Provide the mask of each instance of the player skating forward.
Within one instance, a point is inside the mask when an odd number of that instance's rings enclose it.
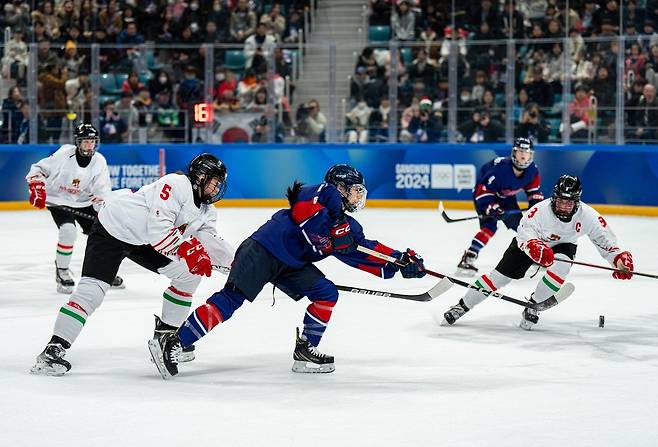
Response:
[[[85,234],[89,234],[96,211],[111,191],[110,177],[106,161],[102,154],[96,152],[99,144],[99,133],[91,124],[78,124],[74,131],[75,145],[64,144],[55,153],[33,164],[26,178],[28,182],[30,195],[30,204],[40,209],[47,207],[59,231],[56,251],[55,276],[58,292],[70,294],[75,286],[69,267],[77,234],[76,220]],[[115,288],[123,288],[123,280],[118,276],[113,279],[111,286]],[[59,207],[73,208],[72,212]]]
[[[544,196],[540,190],[540,176],[539,171],[533,160],[534,156],[533,142],[526,138],[516,138],[512,150],[511,157],[499,157],[483,165],[480,170],[473,196],[476,210],[480,216],[480,229],[473,238],[470,246],[464,253],[457,269],[457,274],[467,276],[474,276],[478,270],[474,264],[481,249],[486,245],[497,230],[499,219],[509,228],[516,231],[521,219],[521,212],[515,195],[522,190],[526,192],[530,207],[543,200]]]
[[[226,286],[213,295],[192,313],[176,333],[165,334],[158,340],[149,340],[149,348],[157,366],[164,379],[178,373],[177,363],[182,348],[189,347],[219,324],[229,319],[245,300],[253,301],[268,281],[297,301],[307,296],[312,303],[307,307],[303,322],[304,327],[301,335],[298,327],[292,371],[328,373],[334,371],[334,358],[317,350],[338,298],[337,288],[313,263],[332,255],[348,265],[383,278],[391,278],[399,270],[404,278],[418,278],[425,275],[422,259],[412,250],[396,251],[374,240],[366,240],[361,225],[345,212],[354,212],[364,207],[367,193],[362,173],[347,165],[337,165],[329,169],[322,184],[304,186],[297,182],[287,191],[290,209],[282,209],[239,246]],[[358,244],[395,257],[405,264],[402,268],[354,250]]]
[[[187,175],[169,174],[133,193],[129,189],[111,192],[93,225],[88,239],[80,282],[67,303],[59,311],[51,339],[31,370],[36,374],[62,375],[72,367],[63,357],[78,336],[90,315],[99,307],[123,259],[128,258],[147,269],[171,278],[171,285],[164,292],[161,318],[156,316],[155,337],[176,330],[188,315],[193,295],[203,276],[210,276],[212,262],[225,266],[230,265],[234,251],[231,246],[218,237],[216,230],[216,210],[213,203],[221,199],[226,189],[226,169],[222,162],[211,154],[201,154],[190,162]],[[184,362],[194,358],[191,349],[184,353]]]
[[[620,249],[617,245],[616,238],[604,218],[588,205],[580,201],[582,192],[581,181],[575,176],[563,175],[555,185],[551,199],[544,200],[530,209],[521,220],[517,234],[494,270],[478,279],[474,284],[487,290],[495,291],[515,280],[521,279],[533,263],[547,268],[531,297],[530,302],[540,303],[559,291],[566,279],[572,264],[565,262],[554,262],[554,260],[574,260],[577,248],[576,242],[582,236],[588,236],[601,255],[619,270],[613,273],[614,278],[623,280],[632,278],[633,262],[631,253]],[[452,325],[467,312],[486,298],[484,294],[470,289],[459,302],[444,314],[444,324]],[[538,321],[539,316],[537,311],[527,308],[523,311],[520,327],[529,331]]]

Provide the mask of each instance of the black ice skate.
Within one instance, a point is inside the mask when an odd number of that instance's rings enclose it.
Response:
[[[539,319],[539,313],[537,310],[529,308],[525,308],[522,314],[522,318],[519,324],[519,328],[526,330],[531,330],[533,326],[537,324]],[[529,303],[536,303],[533,298],[530,298]]]
[[[475,266],[474,263],[478,256],[478,254],[470,250],[466,250],[463,255],[457,267],[456,275],[460,276],[471,277],[475,276],[478,270]]]
[[[171,325],[165,323],[156,315],[154,315],[155,319],[155,326],[153,339],[157,340],[159,338],[166,333],[174,333],[178,328]],[[179,363],[189,362],[195,359],[195,346],[193,345],[188,347],[183,348],[179,359]]]
[[[71,272],[68,268],[59,268],[55,261],[56,269],[56,274],[57,292],[65,294],[71,294],[74,289],[75,283],[72,277]]]
[[[60,343],[49,343],[41,354],[37,356],[35,365],[29,370],[33,374],[55,376],[61,376],[71,369],[71,364],[63,358],[65,357],[66,351]]]
[[[330,373],[335,371],[334,361],[334,357],[319,352],[315,346],[311,345],[305,336],[300,334],[299,328],[296,328],[296,344],[293,356],[294,362],[292,367],[292,371],[298,373]]]
[[[148,340],[148,347],[152,357],[153,361],[164,380],[168,379],[178,374],[178,364],[180,359],[180,355],[182,351],[180,341],[176,332],[166,332],[157,339]]]
[[[126,285],[125,287],[124,281],[121,277],[117,275],[114,279],[111,285],[111,288],[114,289],[125,289]]]
[[[444,313],[444,319],[441,323],[442,326],[447,326],[452,325],[460,318],[469,311],[469,308],[467,307],[462,299],[458,304],[451,307],[448,311]]]

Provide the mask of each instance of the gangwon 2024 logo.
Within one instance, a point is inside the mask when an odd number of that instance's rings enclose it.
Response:
[[[460,191],[464,189],[471,189],[475,186],[476,176],[476,170],[475,165],[471,164],[396,164],[395,169],[395,179],[396,189],[456,189]]]

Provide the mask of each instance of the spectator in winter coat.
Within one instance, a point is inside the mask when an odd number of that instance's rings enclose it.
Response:
[[[248,37],[255,32],[257,19],[255,13],[249,9],[247,0],[239,0],[236,8],[231,15],[230,26],[230,33],[234,42],[242,43]]]
[[[402,41],[413,40],[415,39],[415,14],[410,9],[407,0],[401,0],[391,18],[391,27],[393,39]]]

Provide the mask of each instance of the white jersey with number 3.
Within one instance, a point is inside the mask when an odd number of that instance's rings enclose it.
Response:
[[[595,246],[603,258],[613,265],[614,257],[622,251],[617,245],[616,236],[609,227],[606,221],[600,214],[587,204],[580,202],[578,209],[572,218],[570,222],[562,222],[555,215],[551,207],[551,199],[546,199],[529,209],[521,220],[517,232],[517,240],[519,248],[526,252],[526,245],[529,240],[538,239],[545,242],[550,248],[562,243],[571,243],[576,244],[579,238],[586,235]]]
[[[99,221],[110,234],[121,241],[134,245],[150,245],[158,251],[166,255],[173,255],[181,243],[192,234],[199,239],[212,259],[213,264],[225,266],[229,266],[232,260],[234,251],[232,247],[217,235],[216,228],[217,211],[213,205],[202,204],[198,208],[194,202],[192,184],[187,176],[178,174],[168,174],[153,183],[144,186],[134,193],[129,190],[119,190],[112,192],[99,212]]]
[[[82,208],[99,203],[111,192],[110,176],[106,161],[102,154],[96,152],[87,167],[80,167],[76,158],[76,146],[68,144],[64,144],[56,152],[32,165],[30,170],[26,177],[28,182],[39,180],[44,182],[46,186],[46,199],[48,204],[67,206],[75,208]]]

